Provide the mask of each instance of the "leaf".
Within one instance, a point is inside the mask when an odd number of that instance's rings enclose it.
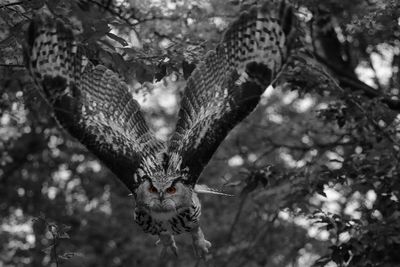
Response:
[[[145,64],[139,62],[135,62],[133,65],[133,66],[135,70],[135,76],[138,82],[140,83],[149,82],[153,82],[154,72],[154,68]]]
[[[79,255],[78,254],[73,252],[67,252],[61,255],[58,255],[58,258],[65,260],[68,260],[75,256]]]
[[[72,227],[68,225],[62,224],[60,228],[62,229],[60,231],[68,232]]]
[[[322,257],[317,260],[312,266],[313,267],[323,267],[327,265],[331,260],[331,259],[330,255],[326,255]]]
[[[240,1],[238,0],[230,0],[229,3],[230,4],[234,6],[238,6],[240,3]]]
[[[126,46],[128,46],[128,42],[124,39],[123,38],[116,35],[110,32],[106,33],[106,35],[107,36],[115,41],[116,41],[121,44],[121,45],[125,47]]]
[[[54,247],[54,245],[51,245],[49,246],[44,249],[42,249],[42,253],[43,252],[47,254],[51,254],[52,251]]]
[[[326,198],[327,198],[327,196],[325,192],[323,191],[325,190],[320,190],[316,192],[318,193],[318,194]]]
[[[44,0],[37,0],[33,1],[25,1],[24,4],[26,8],[30,8],[36,10],[34,9],[39,9],[43,7],[45,5],[46,1]]]
[[[15,43],[15,37],[16,36],[12,35],[6,38],[1,41],[0,42],[0,49],[7,47]]]
[[[160,81],[161,80],[166,76],[167,72],[167,68],[166,64],[160,64],[157,68],[157,72],[155,74],[155,78],[156,82]]]
[[[70,237],[68,233],[64,232],[62,233],[58,236],[58,238],[63,239],[70,239]]]
[[[184,60],[183,62],[182,60],[182,67],[184,79],[187,80],[193,71],[195,69],[196,65],[188,62]]]
[[[241,181],[233,181],[231,182],[229,182],[223,185],[226,187],[234,187],[238,186],[243,182]]]

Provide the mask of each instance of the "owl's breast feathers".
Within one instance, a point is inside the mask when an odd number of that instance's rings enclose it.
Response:
[[[200,205],[192,204],[192,206],[180,209],[174,214],[162,212],[156,212],[145,209],[138,207],[135,210],[135,222],[141,227],[144,232],[149,233],[153,235],[158,235],[163,232],[168,232],[174,235],[192,231],[192,230],[198,226],[199,218],[201,214],[201,210]]]

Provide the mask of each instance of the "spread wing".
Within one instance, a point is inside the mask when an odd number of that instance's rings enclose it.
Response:
[[[231,129],[248,115],[257,105],[261,95],[272,81],[281,68],[287,56],[287,38],[291,31],[292,13],[290,7],[283,1],[278,3],[272,1],[266,3],[262,6],[254,7],[247,12],[241,14],[239,18],[229,26],[221,42],[215,51],[210,51],[189,77],[182,100],[176,130],[170,141],[168,173],[186,173],[187,183],[194,185],[205,166],[209,161],[215,151]]]
[[[159,154],[163,151],[163,145],[156,140],[150,131],[141,112],[139,104],[134,100],[129,92],[126,84],[112,71],[101,65],[94,66],[84,55],[75,40],[72,31],[64,26],[61,21],[56,21],[47,16],[42,16],[33,20],[28,31],[27,45],[25,50],[28,67],[38,86],[43,89],[47,100],[52,106],[57,119],[71,135],[75,137],[111,169],[125,184],[131,191],[136,188],[143,174],[151,175],[162,171]]]

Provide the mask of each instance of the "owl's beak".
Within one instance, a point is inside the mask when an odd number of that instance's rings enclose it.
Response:
[[[164,200],[164,192],[159,192],[159,196],[161,202],[162,201]]]

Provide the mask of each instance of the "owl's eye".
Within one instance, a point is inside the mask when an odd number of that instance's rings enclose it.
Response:
[[[174,194],[176,192],[176,188],[173,186],[172,186],[168,188],[167,187],[166,192],[169,194]]]
[[[151,185],[148,189],[149,191],[149,192],[153,193],[157,193],[158,191],[156,187],[155,189],[155,187]]]

